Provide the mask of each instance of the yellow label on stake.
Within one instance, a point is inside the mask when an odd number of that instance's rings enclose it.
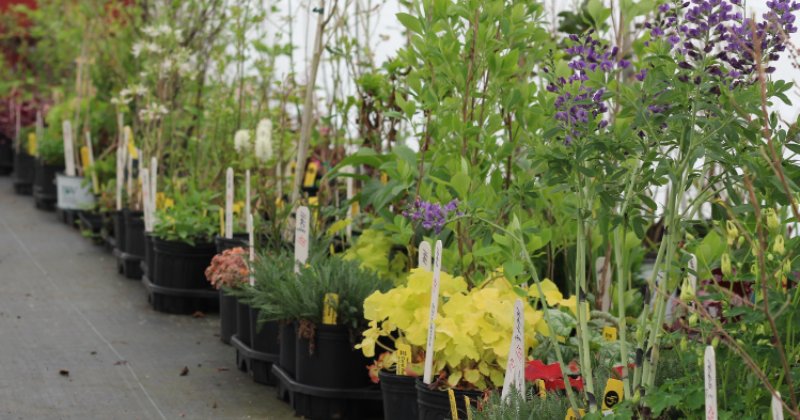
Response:
[[[572,408],[569,408],[566,413],[565,420],[578,420],[578,417],[574,412]],[[580,417],[583,417],[585,414],[585,410],[583,409],[578,409]]]
[[[83,145],[80,149],[81,163],[83,168],[88,168],[90,164],[88,147],[84,146]]]
[[[219,218],[219,236],[222,237],[224,236],[225,228],[225,223],[224,210],[220,207],[218,212]]]
[[[618,379],[610,378],[607,383],[605,389],[603,396],[602,407],[603,410],[610,410],[623,400],[624,394],[624,386],[622,381]]]
[[[458,413],[456,401],[455,396],[453,389],[448,389],[448,394],[450,402],[450,406],[451,410],[452,420],[458,420]]]
[[[37,138],[35,133],[29,133],[28,138],[28,144],[27,151],[30,156],[36,156],[37,154]]]
[[[542,399],[546,399],[546,387],[545,383],[543,379],[539,379],[535,381],[536,391],[537,389],[537,395]]]
[[[332,293],[326,293],[324,297],[323,308],[323,318],[322,322],[326,325],[336,325],[337,321],[337,309],[339,301],[339,297],[338,294]]]
[[[307,188],[313,187],[316,180],[319,169],[317,162],[310,162],[305,173],[304,181],[303,186]]]
[[[319,200],[317,196],[312,196],[308,197],[308,205],[311,206],[318,206],[319,202]]]
[[[401,376],[406,376],[406,371],[407,367],[411,360],[411,348],[409,344],[405,343],[397,343],[395,355],[397,360],[396,363],[396,375]]]
[[[464,397],[466,410],[467,418],[467,420],[472,420],[473,416],[472,418],[471,403],[469,397],[465,395]]]
[[[607,341],[616,341],[617,339],[617,328],[613,327],[604,327],[602,331],[603,338]]]

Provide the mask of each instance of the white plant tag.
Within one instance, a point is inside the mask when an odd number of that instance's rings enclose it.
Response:
[[[347,219],[351,220],[351,224],[349,222],[346,228],[346,233],[347,241],[351,243],[352,235],[352,221],[355,216],[353,204],[349,204],[353,198],[354,194],[354,181],[352,177],[345,178],[346,188],[346,199],[348,204],[347,211]],[[342,169],[342,173],[353,174],[355,169],[351,166],[347,166]]]
[[[295,231],[295,273],[299,273],[302,266],[306,264],[309,253],[310,210],[305,205],[297,208],[296,212]]]
[[[152,157],[150,167],[150,182],[151,180],[150,191],[151,204],[150,206],[151,218],[151,222],[153,229],[156,221],[157,199],[157,195],[158,161],[156,157]]]
[[[249,168],[245,174],[245,189],[246,193],[245,208],[245,214],[250,215],[251,213],[251,176]]]
[[[140,175],[142,187],[142,202],[143,216],[145,228],[146,233],[152,230],[150,215],[150,188],[149,171],[145,168],[140,169]]]
[[[41,111],[37,111],[36,116],[35,131],[37,142],[41,142],[44,138],[44,124],[42,115]],[[20,140],[21,139],[17,139],[17,144],[19,147]]]
[[[254,224],[253,215],[248,213],[247,226],[248,231],[249,247],[249,260],[250,264],[249,275],[249,283],[251,287],[255,285],[255,279],[253,271],[253,263],[255,259],[254,242]]]
[[[426,241],[422,241],[419,246],[418,251],[418,267],[430,272],[432,269],[432,251],[430,243]]]
[[[442,248],[442,243],[440,240],[436,242],[435,248],[433,274],[431,290],[431,295],[429,319],[425,360],[423,382],[429,385],[432,381],[433,371],[433,363],[435,336],[435,322],[438,312],[438,303],[440,276],[441,270]]]
[[[783,408],[780,393],[775,392],[777,394],[773,394],[771,402],[771,408],[772,420],[784,420]]]
[[[234,183],[234,178],[233,169],[229,167],[226,172],[225,220],[225,238],[231,239],[233,236],[233,217]]]
[[[717,410],[717,384],[715,360],[715,352],[713,346],[707,346],[705,350],[704,359],[705,400],[706,416],[706,420],[717,420],[718,411]]]
[[[687,275],[689,283],[692,288],[692,290],[696,292],[697,288],[697,279],[696,275],[697,271],[697,258],[695,254],[690,254],[690,259],[688,263],[688,271]]]
[[[118,211],[122,209],[122,192],[124,180],[125,172],[124,174],[126,160],[125,153],[127,149],[121,142],[117,148],[117,156],[116,187],[116,208]]]
[[[501,398],[505,399],[510,395],[512,388],[521,396],[525,396],[525,383],[524,374],[525,362],[524,327],[524,312],[522,300],[517,299],[514,305],[513,312],[514,320],[512,334],[512,338],[508,358]]]
[[[74,147],[71,124],[69,120],[64,120],[62,123],[62,129],[64,149],[65,169],[65,175],[72,177],[76,176]]]

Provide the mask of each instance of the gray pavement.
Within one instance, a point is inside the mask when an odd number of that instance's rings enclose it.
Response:
[[[35,210],[32,198],[14,195],[10,177],[0,177],[0,419],[293,419],[291,408],[276,399],[275,388],[258,385],[235,367],[235,350],[219,341],[217,315],[209,315],[202,318],[161,314],[150,309],[142,285],[117,274],[115,262],[110,254],[56,219],[55,213]],[[189,374],[180,376],[185,366]]]

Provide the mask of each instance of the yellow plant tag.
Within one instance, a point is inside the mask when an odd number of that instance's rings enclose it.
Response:
[[[28,144],[27,151],[30,156],[36,156],[37,154],[37,138],[35,133],[29,133],[28,138]]]
[[[326,325],[337,325],[337,312],[336,308],[338,307],[339,299],[338,294],[332,293],[326,293],[324,298],[323,307],[323,318],[322,322]]]
[[[88,168],[90,164],[89,152],[88,147],[84,146],[80,147],[81,164],[83,168]]]
[[[565,420],[578,420],[578,417],[574,412],[572,408],[569,408],[566,413]],[[585,414],[585,410],[583,409],[579,409],[579,414],[582,418]]]
[[[455,396],[453,389],[449,388],[447,392],[449,397],[452,420],[458,420],[458,413],[456,401]]]
[[[311,206],[318,206],[319,202],[319,200],[317,196],[312,196],[308,197],[308,205]]]
[[[281,197],[277,197],[275,201],[276,208],[281,211],[284,207],[284,202],[282,198]]]
[[[304,181],[303,186],[307,188],[313,187],[316,180],[318,171],[319,171],[318,164],[315,162],[310,162],[305,173]]]
[[[605,341],[609,341],[609,342],[618,340],[617,339],[617,328],[613,327],[603,327],[602,334]]]
[[[220,207],[218,212],[219,216],[219,235],[220,237],[224,236],[225,229],[225,225],[224,210]]]
[[[610,410],[623,400],[624,392],[624,385],[622,381],[618,379],[610,378],[607,383],[605,389],[603,396],[602,407],[603,410]]]
[[[467,418],[467,420],[471,420],[473,419],[472,414],[470,407],[471,405],[469,397],[465,395],[464,397],[466,410]]]
[[[535,381],[535,385],[537,393],[538,396],[542,399],[546,399],[546,387],[545,383],[543,379],[539,379]]]
[[[401,376],[405,376],[407,367],[411,360],[411,346],[407,343],[397,343],[395,355],[397,360],[396,363],[396,375]]]

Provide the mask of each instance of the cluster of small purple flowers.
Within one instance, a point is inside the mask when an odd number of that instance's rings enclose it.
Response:
[[[441,232],[447,220],[451,213],[456,213],[459,201],[455,199],[443,206],[438,203],[433,203],[421,200],[417,198],[412,206],[402,214],[413,221],[420,221],[423,228],[428,230],[433,229],[437,234]]]
[[[768,64],[778,59],[781,52],[785,51],[788,34],[797,32],[794,12],[800,9],[800,2],[787,0],[770,0],[766,2],[769,10],[763,14],[760,23],[743,16],[741,0],[691,0],[681,4],[682,14],[667,3],[659,6],[660,18],[656,23],[646,23],[645,27],[649,29],[653,39],[665,39],[678,54],[678,64],[681,69],[692,70],[704,65],[702,70],[732,86],[752,81],[757,68],[755,53],[757,46],[765,60],[759,64],[766,65],[765,72],[770,73],[776,69]],[[690,82],[688,72],[679,77],[684,82]],[[702,79],[696,73],[692,81],[699,85]],[[716,57],[718,61],[706,60],[710,56]]]
[[[593,38],[591,31],[582,36],[570,35],[569,40],[573,44],[564,51],[573,57],[569,64],[574,73],[568,78],[560,77],[547,86],[547,90],[559,94],[554,104],[556,111],[555,117],[565,133],[564,141],[568,146],[577,138],[584,136],[590,128],[590,121],[594,121],[598,116],[607,112],[607,106],[603,98],[606,89],[590,87],[586,83],[589,79],[589,74],[597,72],[609,73],[618,68],[624,69],[630,66],[630,62],[624,59],[617,61],[616,57],[618,53],[617,47],[610,48],[599,40]],[[601,120],[595,128],[604,129],[609,123],[605,120]]]

